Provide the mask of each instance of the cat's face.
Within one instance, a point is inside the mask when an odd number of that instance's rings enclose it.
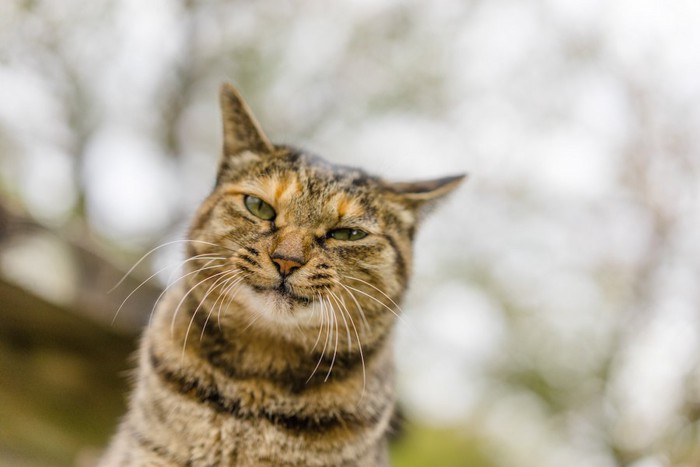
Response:
[[[238,94],[228,86],[221,90],[226,142],[216,188],[197,213],[191,231],[190,256],[206,255],[190,263],[190,282],[210,310],[214,309],[218,319],[239,326],[243,323],[286,336],[295,328],[302,331],[337,326],[353,341],[356,335],[385,331],[399,312],[397,304],[406,288],[411,266],[411,244],[416,225],[427,205],[458,186],[462,176],[421,183],[392,184],[355,169],[331,165],[317,158],[289,148],[270,145]]]

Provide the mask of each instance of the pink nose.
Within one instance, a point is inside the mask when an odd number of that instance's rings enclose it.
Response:
[[[304,265],[299,259],[286,257],[276,255],[271,258],[275,264],[278,270],[282,277],[286,277]]]

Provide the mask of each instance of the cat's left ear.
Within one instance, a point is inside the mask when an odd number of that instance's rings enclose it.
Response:
[[[224,142],[224,158],[233,157],[247,150],[259,154],[268,154],[274,152],[274,147],[262,130],[251,110],[237,89],[229,83],[224,83],[220,90],[220,102],[223,122]]]
[[[437,202],[456,189],[463,181],[467,179],[467,174],[446,177],[430,180],[410,182],[388,183],[387,187],[392,197],[396,197],[399,202],[414,211],[419,220],[433,208]]]

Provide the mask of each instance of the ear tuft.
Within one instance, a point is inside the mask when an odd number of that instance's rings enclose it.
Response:
[[[236,88],[228,83],[223,83],[220,89],[220,101],[223,121],[224,141],[224,158],[233,156],[247,150],[257,153],[270,153],[274,152],[274,147],[265,135],[247,104]]]

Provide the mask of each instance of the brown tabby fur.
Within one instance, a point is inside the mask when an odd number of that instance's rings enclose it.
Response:
[[[235,88],[225,84],[220,92],[224,124],[224,151],[215,188],[197,211],[190,230],[185,274],[177,287],[167,291],[142,339],[136,386],[130,400],[130,408],[100,466],[388,466],[386,438],[395,399],[391,333],[411,270],[412,240],[417,223],[436,200],[454,189],[464,176],[414,183],[390,183],[357,169],[335,166],[299,150],[270,144]],[[246,194],[265,200],[277,212],[274,220],[264,220],[252,214],[243,202]],[[339,240],[328,235],[331,229],[356,228],[369,234],[360,240]]]

